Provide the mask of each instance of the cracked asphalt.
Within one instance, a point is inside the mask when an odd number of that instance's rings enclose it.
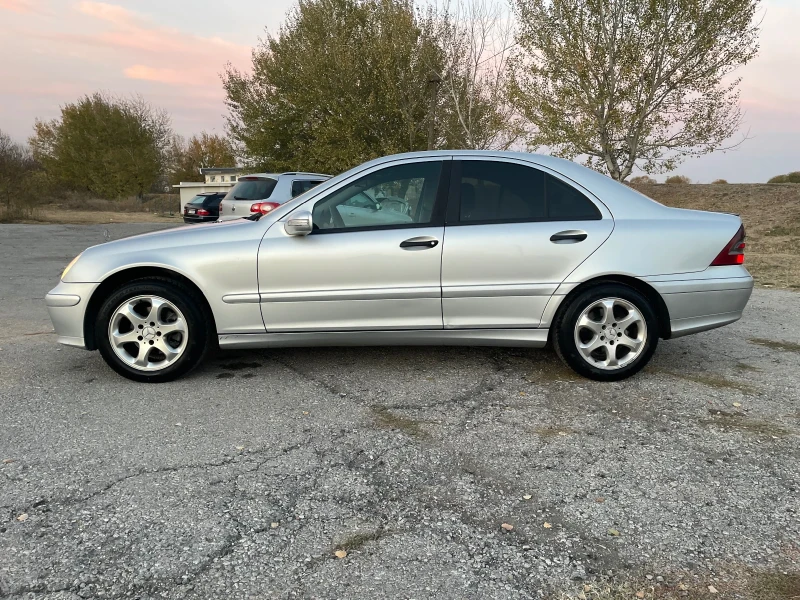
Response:
[[[797,571],[800,552],[800,294],[757,289],[743,319],[729,328],[661,343],[651,366],[632,380],[605,385],[577,378],[548,351],[478,348],[340,348],[223,352],[184,380],[156,386],[125,381],[106,367],[98,354],[57,346],[42,300],[67,262],[88,245],[102,242],[105,228],[115,238],[156,228],[151,224],[111,226],[0,225],[4,261],[0,287],[0,597],[18,599],[141,598],[539,598],[570,590],[600,575],[625,579],[647,574],[670,582],[679,576],[724,583],[733,568]]]

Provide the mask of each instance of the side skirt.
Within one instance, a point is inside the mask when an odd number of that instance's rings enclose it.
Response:
[[[261,334],[227,334],[219,335],[219,347],[225,349],[283,347],[417,345],[488,346],[527,347],[544,347],[547,343],[548,329],[492,329],[448,330],[440,330],[333,332],[265,333]]]

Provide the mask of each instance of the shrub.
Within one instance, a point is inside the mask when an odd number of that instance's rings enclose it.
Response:
[[[649,184],[655,184],[658,182],[653,178],[646,175],[639,176],[629,179],[629,183],[634,185]]]
[[[770,179],[767,183],[800,183],[800,171],[796,171],[787,174],[774,177]]]
[[[685,176],[675,175],[674,176],[668,177],[665,181],[666,184],[690,184],[692,180]]]
[[[717,179],[712,182],[712,184],[728,184],[728,181],[724,179]]]

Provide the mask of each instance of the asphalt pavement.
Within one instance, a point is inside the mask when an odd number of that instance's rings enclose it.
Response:
[[[741,573],[796,573],[800,567],[800,294],[756,289],[742,321],[719,330],[661,343],[650,367],[632,379],[607,385],[577,378],[548,350],[472,348],[335,348],[223,352],[183,380],[163,385],[137,384],[118,377],[96,353],[56,345],[43,300],[68,261],[88,245],[157,228],[154,224],[97,226],[0,225],[0,598],[65,600],[80,598],[537,598],[577,591],[601,578],[731,589]]]

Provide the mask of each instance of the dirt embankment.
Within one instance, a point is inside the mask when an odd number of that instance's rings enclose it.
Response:
[[[747,236],[746,265],[753,274],[758,285],[796,289],[800,289],[800,184],[688,184],[681,185],[652,184],[633,186],[639,191],[665,205],[683,208],[736,213],[740,215],[745,225]]]

